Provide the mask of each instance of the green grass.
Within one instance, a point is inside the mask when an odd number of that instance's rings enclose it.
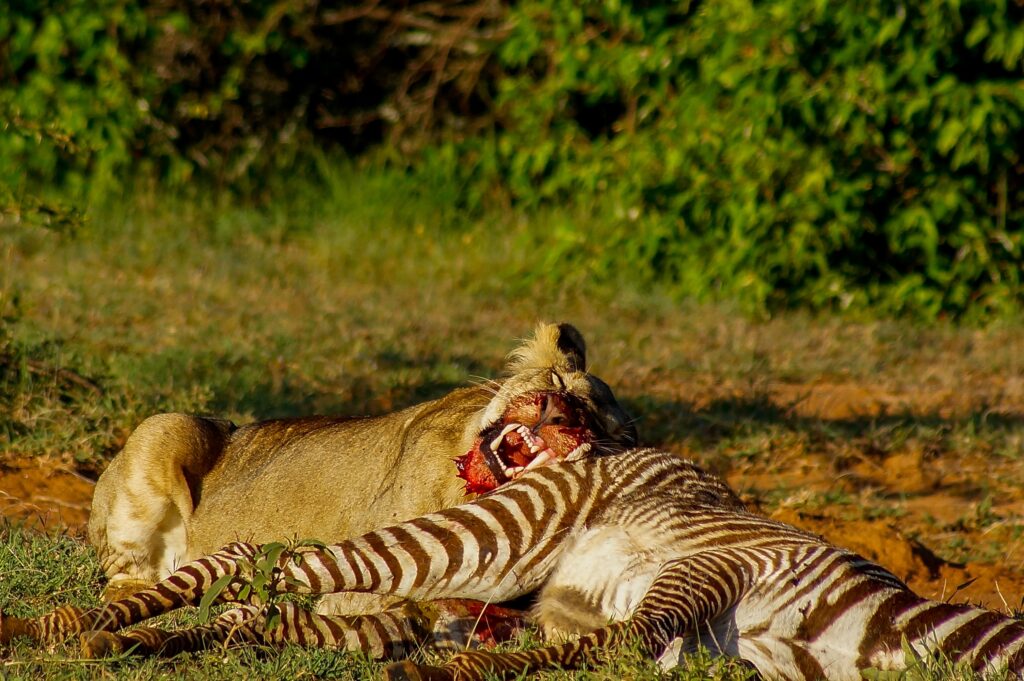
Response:
[[[902,527],[948,558],[967,556],[969,547],[949,540],[963,532],[967,542],[1013,518],[1024,490],[1024,323],[1010,319],[984,328],[799,314],[752,320],[726,305],[697,305],[634,282],[627,270],[616,283],[592,284],[585,261],[563,271],[546,247],[561,224],[601,218],[572,212],[496,213],[468,218],[450,208],[442,191],[432,195],[398,176],[325,165],[316,180],[288,180],[261,202],[242,203],[143,190],[120,205],[95,208],[75,235],[17,223],[0,227],[0,459],[54,460],[94,477],[145,415],[172,410],[219,414],[239,421],[311,413],[376,414],[427,399],[478,378],[496,376],[505,353],[541,319],[573,321],[589,339],[592,369],[608,381],[638,420],[643,438],[700,459],[770,510],[802,490],[803,469],[824,471],[801,504],[869,517],[898,518]],[[19,646],[0,659],[0,678],[366,678],[375,667],[359,658],[320,651],[231,651],[160,661],[79,662],[73,649],[42,651]],[[0,608],[15,615],[37,613],[61,603],[94,603],[101,579],[93,555],[77,540],[7,528],[0,539]],[[962,497],[963,528],[907,506],[916,498],[862,472],[905,452],[922,452],[924,466]],[[817,411],[806,406],[822,385],[861,390],[861,401],[882,400],[882,408],[866,413],[836,411],[827,398]],[[1024,548],[1018,522],[1008,522],[1006,536],[990,534],[976,547],[987,561],[1009,561]],[[654,668],[624,656],[613,659],[592,678],[649,678]]]
[[[6,680],[51,678],[70,679],[93,679],[99,675],[121,679],[181,678],[203,680],[249,678],[272,679],[330,678],[365,679],[377,677],[384,665],[359,655],[290,646],[281,651],[258,647],[235,647],[181,655],[171,659],[139,658],[128,656],[101,661],[81,660],[75,640],[43,651],[20,640],[0,658],[0,677]],[[8,524],[0,527],[0,598],[5,615],[34,616],[46,612],[56,602],[87,607],[99,604],[94,588],[100,577],[94,553],[80,542],[61,535],[45,535]],[[552,672],[542,677],[554,680],[632,678],[639,680],[660,678],[656,663],[643,657],[634,647],[626,647],[591,669],[574,673]],[[728,661],[714,660],[706,655],[697,655],[673,673],[675,678],[692,680],[705,679],[712,672],[718,679],[739,681],[750,677],[749,670]],[[158,617],[153,625],[174,628],[198,624],[194,609]],[[539,638],[527,633],[517,642],[504,645],[508,650],[541,645]],[[423,658],[436,664],[442,660],[436,653],[420,653]]]

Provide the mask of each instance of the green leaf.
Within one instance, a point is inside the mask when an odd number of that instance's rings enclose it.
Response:
[[[252,592],[252,583],[245,583],[240,589],[238,593],[238,600],[244,602],[248,601]]]
[[[985,17],[979,17],[975,22],[965,38],[965,44],[969,47],[974,47],[988,36],[990,31],[989,25]]]
[[[263,573],[271,573],[278,563],[281,556],[287,549],[284,543],[274,542],[263,546],[256,560],[256,570]]]
[[[943,154],[947,154],[959,140],[966,127],[964,123],[958,119],[954,118],[946,121],[940,129],[936,145],[937,149]]]
[[[277,629],[281,623],[281,616],[280,609],[275,604],[271,604],[266,607],[264,614],[265,629],[269,632]]]
[[[211,607],[223,591],[236,577],[231,574],[225,574],[220,577],[206,590],[201,599],[199,604],[198,615],[199,621],[204,624],[209,621]]]

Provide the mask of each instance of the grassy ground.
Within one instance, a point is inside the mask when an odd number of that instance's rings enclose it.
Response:
[[[540,319],[573,321],[590,340],[592,369],[608,381],[638,419],[643,439],[689,454],[724,475],[761,509],[828,534],[833,524],[867,533],[899,531],[900,542],[917,541],[946,561],[967,561],[973,575],[998,569],[1001,600],[1009,610],[1024,602],[1024,323],[1013,319],[982,329],[787,314],[773,319],[746,319],[727,306],[696,306],[632,284],[627,270],[618,285],[593,286],[584,267],[564,272],[548,245],[577,214],[493,215],[468,221],[446,206],[444,194],[424,195],[398,178],[362,177],[356,171],[332,169],[317,184],[297,182],[261,205],[239,206],[142,193],[123,206],[94,211],[77,236],[12,224],[0,226],[0,471],[32,463],[94,478],[141,419],[156,411],[181,410],[224,415],[237,421],[311,413],[380,413],[444,393],[453,387],[499,371],[504,353]],[[0,678],[158,677],[365,678],[373,667],[358,658],[320,652],[219,652],[172,661],[82,663],[69,648],[46,652],[19,647],[0,659]],[[65,535],[45,535],[8,525],[0,536],[0,607],[13,614],[37,613],[59,603],[95,601],[100,577],[92,554],[77,540],[79,524]],[[597,678],[652,677],[654,668],[623,657],[595,674]]]

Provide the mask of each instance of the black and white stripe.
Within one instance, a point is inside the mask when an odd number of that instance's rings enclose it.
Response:
[[[1024,669],[1024,624],[1004,615],[969,606],[939,603],[920,598],[885,569],[808,533],[748,512],[724,482],[671,453],[637,449],[623,454],[540,468],[472,503],[424,516],[324,548],[302,548],[279,559],[279,589],[305,593],[369,591],[420,601],[441,598],[468,598],[498,603],[540,589],[535,618],[549,635],[584,634],[573,642],[522,653],[495,654],[478,651],[459,654],[444,668],[419,667],[407,662],[389,669],[392,678],[477,679],[490,672],[511,675],[552,665],[568,667],[584,661],[595,648],[636,636],[649,653],[666,661],[701,644],[721,654],[743,657],[766,677],[800,679],[859,679],[862,668],[899,669],[906,667],[904,640],[922,657],[939,654],[983,672],[1006,666],[1017,675]],[[243,603],[209,626],[197,630],[96,635],[85,651],[96,655],[137,643],[144,652],[172,652],[200,647],[238,630],[244,640],[364,649],[383,656],[402,655],[416,643],[432,620],[415,607],[358,618],[322,616],[285,605],[279,626],[267,632],[259,604]],[[94,611],[59,610],[36,620],[0,620],[0,637],[24,633],[46,641],[95,628],[110,632],[181,605],[197,603],[203,591],[225,574],[239,579],[223,598],[236,598],[259,547],[239,543],[187,565],[153,588]]]

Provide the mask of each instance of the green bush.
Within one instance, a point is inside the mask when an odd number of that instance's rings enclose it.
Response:
[[[42,185],[55,185],[75,195],[106,195],[130,177],[154,177],[177,186],[198,179],[225,187],[257,187],[263,177],[287,167],[301,150],[335,146],[356,154],[392,135],[393,140],[419,143],[442,124],[470,131],[473,126],[464,122],[483,110],[476,92],[485,86],[491,51],[480,48],[497,33],[502,5],[486,0],[410,3],[399,0],[374,1],[361,6],[288,0],[249,0],[240,3],[193,0],[50,0],[42,2],[15,0],[0,15],[0,119],[9,134],[0,138],[0,183],[16,196]]]
[[[5,133],[0,140],[0,177],[8,194],[20,194],[32,178],[67,184],[74,190],[82,190],[87,180],[109,177],[131,160],[132,144],[143,119],[143,111],[133,95],[139,79],[121,45],[136,38],[146,28],[141,9],[112,0],[88,2],[31,2],[15,0],[0,15],[0,113]]]
[[[496,205],[565,210],[567,217],[553,234],[526,231],[526,245],[539,251],[556,281],[567,264],[590,277],[612,280],[624,275],[662,284],[684,296],[734,299],[757,311],[790,306],[873,309],[925,317],[1000,314],[1021,306],[1024,214],[1024,10],[1018,2],[972,0],[828,3],[823,0],[708,0],[688,3],[663,0],[378,1],[337,5],[291,0],[231,2],[107,0],[13,1],[0,19],[0,209],[59,223],[66,212],[28,194],[56,187],[64,198],[108,193],[134,177],[252,190],[315,150],[334,148],[407,167],[469,212]]]
[[[685,295],[737,298],[757,308],[797,305],[846,308],[873,305],[895,312],[926,315],[1004,311],[1022,301],[1022,226],[1024,222],[1024,87],[1024,10],[1004,2],[827,2],[722,0],[702,3],[545,0],[516,2],[511,11],[512,32],[498,50],[505,75],[498,81],[501,128],[491,137],[469,140],[427,160],[437,167],[452,158],[473,190],[466,196],[471,205],[501,190],[519,204],[595,204],[601,213],[593,224],[567,224],[552,246],[583,263],[598,277],[628,269],[668,282]]]

